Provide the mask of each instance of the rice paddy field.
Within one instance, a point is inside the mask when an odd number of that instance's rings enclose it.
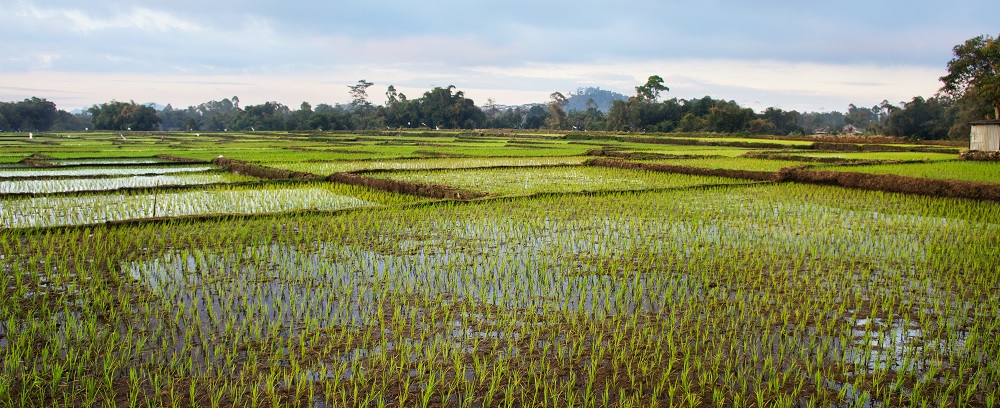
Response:
[[[502,168],[446,170],[363,173],[375,178],[394,179],[427,184],[446,185],[461,189],[482,191],[495,196],[506,196],[593,191],[621,191],[672,188],[739,183],[747,181],[721,177],[661,173],[585,166],[566,167]]]
[[[880,160],[903,161],[953,161],[957,157],[953,154],[929,152],[821,152],[795,151],[784,153],[795,155],[808,157],[831,158],[838,158],[852,160]]]
[[[434,133],[372,134],[116,134],[0,136],[0,406],[366,407],[996,407],[1000,391],[1000,202],[593,166],[584,157],[593,150],[686,156],[691,147],[605,140],[569,141],[559,135]],[[738,157],[754,148],[713,146],[702,157],[634,160],[709,169],[773,171],[789,166],[851,172],[887,168],[894,174],[999,183],[994,164],[930,158],[925,162],[852,166]],[[456,188],[489,193],[475,200],[435,199],[374,188],[390,181],[434,188]],[[229,172],[209,160],[219,157],[311,175],[274,179]],[[322,178],[343,171],[371,181],[370,186],[343,185]],[[883,153],[827,153],[878,161]]]
[[[911,163],[851,166],[850,171],[878,174],[888,174],[935,179],[943,179],[973,181],[991,183],[1000,183],[1000,163],[994,162],[985,163],[965,161],[944,161],[946,162]],[[829,167],[822,167],[826,170],[837,169]]]
[[[504,157],[494,158],[490,157],[425,159],[369,160],[343,161],[303,162],[270,163],[267,166],[286,170],[299,171],[320,175],[328,175],[338,172],[343,172],[365,170],[420,170],[501,167],[529,167],[582,164],[587,158],[582,156],[562,156],[546,157],[513,158]]]
[[[811,163],[788,160],[779,160],[733,157],[708,157],[704,158],[667,159],[651,160],[642,160],[643,163],[663,164],[672,165],[687,166],[717,169],[725,169],[759,171],[776,172],[784,168],[809,165]]]

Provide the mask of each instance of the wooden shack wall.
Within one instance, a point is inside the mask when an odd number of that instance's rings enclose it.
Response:
[[[970,150],[991,151],[1000,151],[1000,124],[974,124],[971,129],[970,142]]]

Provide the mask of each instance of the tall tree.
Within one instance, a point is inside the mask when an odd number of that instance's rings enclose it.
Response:
[[[955,56],[947,65],[948,75],[939,78],[945,84],[942,90],[960,98],[969,95],[986,99],[991,102],[995,119],[1000,120],[1000,40],[988,35],[980,35],[954,47],[953,51]]]
[[[371,106],[371,104],[368,100],[367,89],[374,84],[363,79],[357,82],[357,84],[348,86],[352,100],[351,105],[356,109],[365,109]]]
[[[548,105],[550,116],[547,121],[548,127],[554,129],[565,129],[568,125],[568,117],[564,108],[568,102],[566,97],[560,92],[553,92],[550,96],[551,100]]]
[[[385,94],[387,99],[386,104],[387,107],[391,107],[394,104],[401,101],[404,102],[406,101],[406,96],[403,94],[397,91],[393,85],[389,85]]]
[[[955,119],[954,110],[950,108],[952,103],[949,98],[936,96],[927,99],[917,96],[905,104],[902,108],[892,111],[886,121],[886,134],[893,136],[905,137],[918,140],[937,139],[946,139]]]
[[[353,111],[352,121],[355,129],[370,129],[378,126],[372,119],[371,111],[374,109],[368,98],[367,89],[374,84],[363,79],[354,85],[348,86],[352,100],[351,104]]]
[[[430,127],[455,128],[471,129],[480,127],[486,122],[486,117],[482,110],[476,106],[473,100],[465,97],[463,91],[454,92],[455,86],[451,85],[446,88],[437,87],[427,92],[420,98],[414,101],[417,103],[420,121]]]
[[[661,91],[669,91],[669,87],[663,85],[664,79],[658,75],[651,75],[644,85],[635,87],[637,98],[644,101],[655,102],[658,98]]]
[[[158,128],[161,120],[154,108],[143,105],[139,105],[132,101],[128,103],[113,101],[99,105],[94,105],[88,109],[91,115],[93,124],[95,129],[112,130],[150,131]]]
[[[33,97],[19,102],[5,103],[0,101],[0,129],[28,131],[46,131],[50,129],[57,119],[57,109],[54,103],[41,98]]]

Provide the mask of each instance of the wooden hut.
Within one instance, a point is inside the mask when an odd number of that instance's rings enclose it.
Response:
[[[986,121],[971,122],[970,146],[969,151],[1000,151],[1000,120],[988,120]]]

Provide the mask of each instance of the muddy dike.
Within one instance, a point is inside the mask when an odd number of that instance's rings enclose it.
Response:
[[[636,170],[642,170],[683,174],[694,175],[716,176],[763,181],[779,181],[780,174],[776,172],[755,171],[731,169],[717,169],[687,166],[647,163],[641,163],[610,159],[605,159],[598,158],[587,160],[584,164],[586,165]]]
[[[919,152],[932,153],[959,154],[959,149],[946,147],[934,146],[900,146],[881,144],[863,144],[845,143],[815,142],[807,148],[814,150],[833,152]]]
[[[965,198],[1000,202],[1000,184],[966,181],[920,178],[895,175],[823,170],[811,170],[792,168],[780,170],[780,177],[778,181],[789,181],[825,185],[832,185],[850,188],[923,195],[939,197]]]
[[[741,155],[740,157],[755,159],[782,160],[789,161],[809,162],[829,164],[850,165],[865,165],[884,164],[907,163],[916,163],[927,162],[924,160],[886,160],[864,159],[850,159],[835,157],[824,157],[802,156],[792,154],[761,152],[748,152]]]
[[[633,143],[656,144],[681,145],[688,146],[704,146],[727,147],[770,149],[802,148],[795,145],[790,145],[778,143],[749,141],[745,142],[739,141],[725,141],[706,139],[702,140],[675,138],[626,137],[623,141]]]
[[[46,160],[52,160],[53,158],[49,156],[36,153],[31,155],[22,159],[17,163],[19,163],[29,167],[52,167],[53,165]]]
[[[53,165],[47,162],[29,158],[26,158],[19,161],[19,163],[29,167],[35,167],[39,168],[44,167],[53,167]]]
[[[612,167],[626,169],[655,171],[695,175],[719,176],[763,181],[786,182],[795,182],[879,191],[922,195],[938,197],[963,198],[1000,202],[1000,184],[967,181],[921,178],[895,175],[827,170],[811,170],[794,167],[785,168],[778,172],[770,172],[727,169],[715,169],[673,165],[631,162],[613,159],[596,158],[585,161],[585,165]]]
[[[278,169],[268,167],[227,158],[219,157],[212,160],[212,164],[219,166],[228,171],[238,174],[243,174],[264,179],[269,179],[300,180],[304,181],[309,180],[318,180],[322,179],[321,177],[310,173]]]
[[[326,180],[340,183],[366,187],[389,192],[439,199],[468,200],[485,197],[487,193],[458,189],[441,185],[417,183],[399,180],[380,179],[368,177],[352,172],[338,172],[329,176]]]
[[[180,163],[194,164],[201,163],[210,163],[206,161],[198,159],[190,158],[179,157],[170,155],[162,154],[153,156],[156,158],[173,162]]]
[[[714,140],[710,138],[698,139],[662,137],[646,137],[584,134],[567,134],[562,137],[566,140],[613,141],[648,144],[659,144],[693,146],[709,146],[764,149],[781,150],[810,150],[836,152],[925,152],[955,154],[959,154],[960,149],[956,148],[940,146],[899,146],[884,144],[817,141],[807,145],[797,145],[760,141],[749,139],[745,142],[741,141],[732,141]]]
[[[976,161],[987,161],[1000,162],[1000,151],[991,151],[969,150],[963,150],[959,155],[959,159],[963,160]]]

